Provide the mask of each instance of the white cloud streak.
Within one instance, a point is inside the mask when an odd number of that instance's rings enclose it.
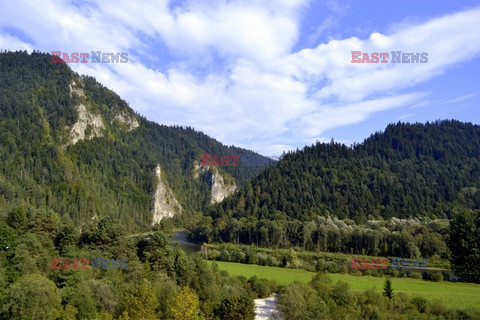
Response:
[[[476,58],[480,52],[480,9],[476,8],[434,19],[418,25],[409,26],[390,34],[373,33],[368,39],[351,38],[323,43],[314,48],[291,52],[298,40],[300,12],[308,3],[302,0],[252,1],[187,1],[180,7],[172,7],[168,1],[145,1],[140,4],[130,1],[103,1],[78,6],[58,0],[46,0],[39,6],[30,1],[3,2],[0,17],[0,28],[16,28],[34,42],[30,44],[6,32],[0,33],[0,47],[4,49],[37,49],[49,52],[55,50],[66,52],[100,50],[106,52],[130,52],[128,64],[86,64],[70,65],[79,73],[93,75],[102,83],[119,93],[135,110],[160,123],[189,125],[201,130],[225,143],[248,147],[267,155],[280,154],[282,150],[302,147],[305,141],[313,142],[327,130],[364,121],[377,112],[421,104],[426,94],[414,90],[414,85],[428,80],[444,72],[449,66]],[[405,52],[428,52],[429,62],[424,64],[351,64],[351,53],[354,49],[364,52],[389,52],[396,49]],[[143,60],[155,55],[158,46],[169,52],[161,52],[170,58],[157,67],[148,66]]]

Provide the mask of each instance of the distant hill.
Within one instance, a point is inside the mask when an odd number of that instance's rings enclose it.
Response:
[[[385,244],[384,254],[395,254],[394,246],[405,248],[402,255],[407,255],[407,242],[421,244],[424,238],[409,239],[408,230],[403,240],[396,239],[394,226],[388,233],[389,240],[376,231],[380,227],[369,227],[364,230],[353,231],[352,227],[338,228],[330,233],[321,231],[325,224],[323,217],[338,219],[349,219],[346,225],[361,225],[368,221],[388,220],[392,218],[426,218],[433,220],[450,218],[453,211],[480,209],[480,126],[451,120],[422,124],[397,123],[389,125],[384,131],[373,134],[362,143],[349,147],[339,143],[317,143],[302,150],[285,154],[277,165],[266,170],[233,195],[209,209],[207,217],[193,230],[193,237],[200,241],[231,241],[272,246],[300,245],[315,248],[324,247],[349,252],[363,243],[364,248],[373,246],[373,234],[378,233],[372,254],[381,252],[378,247]],[[422,234],[421,226],[416,227],[417,233]],[[444,231],[438,237],[446,236]]]
[[[199,211],[211,203],[219,201],[260,172],[263,168],[249,166],[201,167],[201,154],[247,156],[260,162],[268,162],[267,158],[245,149],[227,146],[190,127],[168,126],[156,124],[135,113],[117,94],[101,85],[93,78],[76,74],[65,64],[51,64],[51,55],[38,52],[0,52],[0,217],[17,208],[25,210],[30,221],[40,217],[67,216],[80,224],[108,215],[133,229],[146,226],[159,221],[162,217],[183,216]]]

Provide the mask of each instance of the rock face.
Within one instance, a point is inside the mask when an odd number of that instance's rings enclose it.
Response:
[[[89,105],[85,97],[86,97],[82,87],[73,80],[69,83],[70,93],[70,97],[76,96],[79,97],[81,102],[75,107],[78,113],[78,120],[71,128],[68,136],[68,140],[66,146],[75,144],[81,140],[89,140],[94,138],[103,136],[106,128],[105,127],[104,121],[101,115],[96,115],[89,111]],[[127,131],[131,131],[139,127],[139,122],[136,116],[125,111],[116,111],[119,112],[112,117],[123,125],[121,128]]]
[[[234,181],[230,182],[226,182],[220,171],[216,167],[212,166],[201,166],[200,163],[195,163],[193,175],[194,179],[198,179],[200,175],[208,174],[208,181],[211,188],[211,202],[212,204],[221,202],[224,198],[234,193],[236,189],[236,185]]]
[[[235,183],[231,184],[226,184],[222,175],[216,170],[212,170],[211,183],[211,189],[212,197],[211,202],[212,204],[221,202],[223,199],[231,194],[236,190],[236,186]]]
[[[127,131],[131,131],[139,127],[139,123],[137,119],[133,116],[127,113],[121,112],[123,113],[116,114],[114,118],[118,120],[126,126]]]
[[[80,102],[76,107],[78,114],[78,118],[77,122],[73,125],[70,131],[68,140],[67,145],[72,145],[76,144],[79,140],[89,140],[93,138],[103,136],[105,126],[102,119],[101,115],[95,115],[88,110],[86,105]],[[77,88],[75,81],[72,80],[69,86],[70,90],[70,96],[76,95],[82,98],[86,97],[82,88]]]
[[[68,144],[71,145],[77,144],[76,143],[81,140],[89,140],[93,138],[103,136],[103,132],[105,127],[103,123],[101,115],[95,115],[89,112],[84,104],[80,104],[75,107],[78,112],[78,120],[72,127],[70,133],[70,139]]]
[[[182,207],[173,194],[172,190],[162,181],[161,174],[161,168],[158,164],[155,170],[156,183],[156,187],[153,195],[153,199],[152,212],[153,216],[152,225],[159,223],[162,219],[166,217],[168,218],[172,217],[176,214],[182,212],[183,208]]]

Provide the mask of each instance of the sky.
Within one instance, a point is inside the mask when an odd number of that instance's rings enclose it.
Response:
[[[226,144],[247,148],[267,156],[280,155],[284,151],[300,149],[317,141],[329,141],[333,138],[348,145],[357,142],[395,122],[423,122],[449,118],[480,124],[480,1],[465,0],[447,1],[364,1],[252,0],[161,0],[151,1],[9,0],[0,0],[0,49],[67,53],[99,51],[106,53],[128,53],[128,63],[68,63],[77,73],[93,76],[101,83],[116,92],[138,113],[159,124],[191,126]],[[426,63],[392,63],[392,52],[428,54]],[[352,51],[361,51],[360,59],[366,62],[362,54],[390,53],[386,63],[352,63]]]

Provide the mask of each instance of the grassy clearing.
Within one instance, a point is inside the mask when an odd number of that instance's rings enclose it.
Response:
[[[445,303],[448,307],[461,309],[469,307],[474,307],[478,308],[480,305],[480,285],[467,283],[439,282],[435,282],[404,278],[392,278],[393,288],[395,292],[405,292],[409,297],[418,296],[422,296],[430,300],[440,300]],[[227,271],[230,275],[235,276],[241,275],[248,278],[255,275],[260,278],[264,278],[274,280],[279,284],[284,285],[294,281],[307,282],[312,278],[315,273],[302,270],[263,266],[226,262],[215,261],[219,269]],[[368,276],[355,276],[347,274],[330,274],[331,279],[335,282],[340,280],[349,283],[352,289],[358,291],[363,291],[371,288],[375,286],[378,291],[382,291],[385,278],[379,278]],[[208,261],[209,265],[214,262]]]

